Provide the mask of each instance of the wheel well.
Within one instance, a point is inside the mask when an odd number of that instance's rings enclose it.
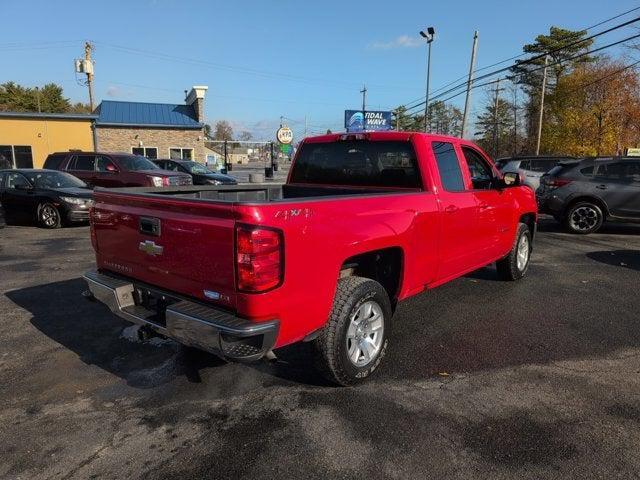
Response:
[[[589,202],[593,203],[598,206],[602,211],[604,219],[609,215],[607,207],[605,203],[601,200],[595,197],[583,196],[579,197],[575,198],[570,201],[565,208],[563,212],[563,217],[569,210],[572,206],[579,202]]]
[[[528,226],[532,239],[535,234],[535,231],[536,217],[534,213],[526,213],[528,214],[523,214],[520,218],[520,222],[525,224]]]
[[[363,253],[349,258],[343,263],[340,273],[340,277],[353,276],[359,276],[375,280],[381,284],[386,291],[394,307],[397,301],[397,297],[399,292],[403,267],[403,253],[401,248],[397,247],[390,248]]]

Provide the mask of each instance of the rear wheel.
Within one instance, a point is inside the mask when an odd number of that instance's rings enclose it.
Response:
[[[378,367],[386,352],[392,312],[388,295],[382,286],[376,281],[361,277],[348,277],[339,280],[332,310],[327,324],[314,342],[316,353],[316,365],[326,378],[335,383],[345,386],[361,382],[372,374]]]
[[[595,232],[602,226],[604,220],[604,216],[600,207],[593,203],[589,202],[578,202],[569,208],[565,215],[564,223],[570,232],[578,234],[587,234]]]
[[[513,281],[521,279],[526,273],[528,269],[530,260],[530,256],[532,249],[532,241],[531,232],[528,226],[523,223],[519,223],[515,242],[511,250],[507,256],[496,262],[497,272],[500,279],[504,280]]]
[[[38,208],[38,221],[39,225],[45,228],[53,229],[61,227],[61,218],[59,210],[55,206],[50,203],[42,203]]]

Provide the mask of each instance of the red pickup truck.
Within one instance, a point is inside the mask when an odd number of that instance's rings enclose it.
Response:
[[[501,175],[486,154],[472,143],[456,138],[418,133],[382,132],[358,134],[333,134],[305,139],[300,145],[285,185],[269,186],[202,186],[192,187],[96,189],[91,216],[91,235],[98,268],[84,275],[93,297],[108,305],[116,315],[187,345],[197,347],[230,359],[256,360],[280,347],[300,341],[314,342],[318,367],[331,380],[344,386],[360,382],[374,372],[386,353],[396,302],[495,262],[499,277],[514,281],[526,275],[538,213],[533,190],[523,186],[517,173]]]

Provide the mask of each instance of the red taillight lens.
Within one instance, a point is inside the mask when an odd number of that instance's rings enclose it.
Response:
[[[163,186],[168,186],[170,185],[170,181],[168,177],[163,177],[162,184],[163,182]]]
[[[558,188],[567,185],[572,182],[570,181],[572,180],[553,178],[555,179],[548,179],[546,182],[547,186],[551,187],[552,188]]]
[[[262,292],[278,286],[282,282],[283,272],[283,240],[281,231],[250,226],[240,225],[236,227],[236,242],[237,252],[236,263],[238,286],[239,290],[251,292]]]

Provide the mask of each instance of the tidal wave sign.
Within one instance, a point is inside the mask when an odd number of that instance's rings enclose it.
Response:
[[[373,111],[345,110],[345,128],[347,132],[378,131],[384,131],[391,130],[392,113],[389,111]]]

